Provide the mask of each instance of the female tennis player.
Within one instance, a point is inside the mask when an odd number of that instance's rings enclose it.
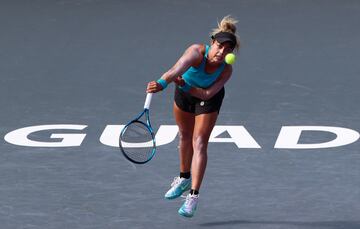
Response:
[[[176,83],[173,110],[176,122],[179,128],[179,145],[180,175],[174,179],[169,190],[165,195],[165,199],[174,199],[180,196],[186,191],[190,190],[184,203],[178,211],[180,215],[187,217],[192,217],[197,207],[199,195],[199,191],[205,172],[207,161],[207,148],[209,138],[217,119],[225,92],[224,86],[231,76],[232,72],[232,66],[225,63],[225,56],[235,50],[238,50],[240,45],[239,39],[236,33],[236,20],[230,16],[226,16],[218,23],[218,27],[212,31],[210,45],[196,44],[191,45],[184,53],[172,68],[165,72],[159,80],[147,83],[147,93],[155,93],[165,89],[170,82]]]

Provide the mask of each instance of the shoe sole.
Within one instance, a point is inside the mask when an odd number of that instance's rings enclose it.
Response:
[[[172,200],[177,198],[181,196],[184,192],[188,191],[192,188],[190,186],[187,188],[182,192],[178,195],[172,196],[167,196],[169,197],[165,196],[163,197],[168,200]]]
[[[179,215],[180,215],[187,218],[191,218],[195,215],[193,214],[188,214],[180,210],[178,211]]]
[[[181,194],[177,196],[173,196],[167,197],[165,195],[165,199],[170,200],[176,199],[177,198],[181,196],[183,194]]]

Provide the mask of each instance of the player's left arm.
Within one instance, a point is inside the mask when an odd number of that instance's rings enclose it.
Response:
[[[232,72],[232,66],[230,65],[226,65],[223,71],[219,77],[214,83],[214,84],[210,86],[211,87],[205,89],[201,88],[196,88],[194,87],[189,90],[189,93],[193,96],[199,98],[203,100],[208,100],[211,98],[222,89],[226,82],[231,78]]]

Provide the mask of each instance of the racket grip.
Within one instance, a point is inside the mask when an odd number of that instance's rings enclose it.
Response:
[[[151,102],[153,93],[147,93],[146,100],[145,99],[144,109],[149,109]]]

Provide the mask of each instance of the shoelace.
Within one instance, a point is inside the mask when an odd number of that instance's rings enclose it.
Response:
[[[199,197],[194,195],[189,195],[186,197],[186,201],[185,201],[187,206],[192,206],[194,201]]]
[[[181,183],[181,178],[179,177],[175,177],[172,183],[171,182],[171,187],[172,187]]]

